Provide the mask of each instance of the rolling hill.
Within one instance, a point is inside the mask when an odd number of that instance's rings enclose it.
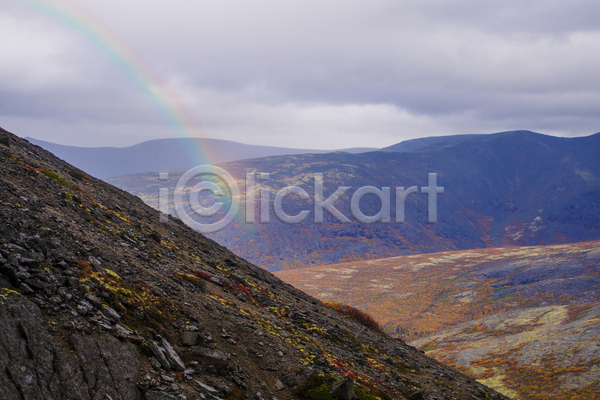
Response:
[[[276,272],[277,276],[323,301],[343,302],[371,313],[389,334],[406,339],[443,363],[454,366],[510,397],[518,399],[585,399],[600,398],[600,383],[597,378],[600,353],[600,241],[543,246],[495,248],[417,255],[330,265]]]
[[[210,155],[210,162],[215,163],[279,155],[314,153],[326,153],[330,151],[249,145],[231,141],[218,139],[196,139],[188,138],[152,140],[126,147],[82,147],[62,145],[31,138],[25,138],[30,142],[51,152],[60,158],[98,178],[103,179],[124,175],[162,170],[192,168],[209,162],[208,158],[200,150]],[[342,150],[351,153],[356,153],[375,150],[370,148],[350,148]]]
[[[219,164],[236,179],[243,193],[246,173],[269,173],[268,181],[256,180],[255,197],[260,189],[269,190],[269,223],[245,223],[243,198],[241,198],[242,211],[233,223],[210,237],[240,255],[270,270],[286,269],[356,260],[412,254],[503,246],[566,243],[600,239],[600,134],[577,138],[559,138],[526,131],[515,131],[488,135],[469,135],[433,140],[409,152],[378,151],[358,154],[336,153],[270,157]],[[357,189],[366,186],[391,188],[391,223],[363,224],[352,216],[350,200]],[[160,182],[156,174],[139,174],[108,179],[111,183],[140,197],[148,204],[157,207],[159,187],[173,189],[185,171],[170,171],[168,181]],[[427,195],[411,194],[405,200],[405,223],[397,223],[395,187],[427,187],[429,173],[437,173],[437,185],[445,188],[444,194],[438,196],[438,224],[428,224]],[[334,205],[350,222],[344,224],[325,212],[323,223],[314,223],[315,173],[322,173],[325,199],[341,187],[351,187]],[[277,192],[288,185],[298,185],[309,195],[309,200],[287,195],[283,209],[291,216],[305,209],[310,215],[300,224],[283,223],[274,215],[273,200]],[[380,202],[374,195],[366,195],[360,202],[362,213],[374,216],[380,209]],[[255,202],[255,215],[259,217],[260,203]]]

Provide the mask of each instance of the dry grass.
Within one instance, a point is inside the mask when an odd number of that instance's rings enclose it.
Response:
[[[325,302],[324,304],[328,307],[338,311],[342,313],[348,317],[358,322],[366,327],[383,336],[387,336],[388,335],[384,332],[379,324],[371,315],[352,306],[342,304],[333,302]]]

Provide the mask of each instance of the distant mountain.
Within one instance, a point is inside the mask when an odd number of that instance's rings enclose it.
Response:
[[[152,140],[128,147],[85,147],[67,146],[30,138],[25,138],[30,142],[50,151],[57,156],[98,178],[102,179],[124,175],[164,170],[190,168],[199,165],[271,156],[313,153],[317,154],[331,152],[328,150],[317,150],[251,145],[226,140],[214,139],[195,139],[189,138]],[[348,148],[339,151],[351,153],[356,153],[377,150],[373,148]],[[200,153],[199,148],[210,154],[210,160]]]
[[[376,318],[388,333],[405,339],[439,361],[458,368],[483,383],[514,399],[599,399],[600,388],[597,372],[600,356],[600,241],[571,244],[483,249],[416,255],[338,264],[276,272],[283,280],[324,301],[340,302],[358,307]]]
[[[210,234],[212,238],[237,253],[270,270],[294,268],[362,259],[388,257],[397,255],[502,246],[550,244],[600,239],[600,134],[576,138],[559,138],[526,131],[516,131],[487,135],[474,135],[443,143],[437,143],[406,153],[380,151],[357,154],[338,153],[271,157],[227,163],[220,165],[238,179],[238,185],[243,191],[246,172],[270,172],[268,181],[256,181],[256,190],[262,188],[270,190],[270,223],[259,223],[259,200],[255,205],[256,223],[245,224],[243,215],[222,231]],[[391,187],[391,223],[360,224],[351,214],[350,199],[357,189],[364,186]],[[184,171],[172,171],[168,182],[159,182],[156,174],[135,175],[110,179],[111,183],[141,197],[149,204],[157,208],[159,187],[173,188]],[[395,222],[396,208],[395,187],[426,187],[429,173],[437,173],[437,185],[445,188],[444,194],[438,196],[438,224],[428,224],[427,195],[414,193],[407,197],[405,207],[405,224]],[[315,173],[322,173],[325,199],[343,185],[352,188],[334,204],[336,208],[352,222],[343,224],[324,211],[324,223],[314,223],[314,197]],[[298,185],[309,194],[309,200],[303,200],[293,195],[285,197],[284,208],[288,215],[295,215],[303,210],[309,211],[309,216],[303,223],[292,225],[279,221],[273,212],[273,200],[277,191],[289,185]],[[366,215],[375,215],[380,209],[379,199],[369,194],[361,200],[361,211]]]

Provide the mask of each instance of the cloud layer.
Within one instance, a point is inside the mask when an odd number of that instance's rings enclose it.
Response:
[[[180,136],[182,132],[170,126],[143,84],[159,84],[188,110],[207,136],[265,145],[322,148],[385,146],[413,137],[461,133],[480,133],[514,129],[527,129],[564,136],[587,135],[600,131],[600,3],[589,1],[509,1],[492,3],[473,0],[435,1],[277,1],[273,0],[185,2],[181,0],[144,2],[136,0],[126,2],[81,0],[0,4],[0,127],[45,140],[78,145],[127,145],[154,138]],[[110,32],[120,45],[127,47],[145,71],[156,71],[153,83],[146,79],[141,85],[114,52],[93,34]],[[68,19],[73,10],[83,10],[85,17],[96,22],[96,29],[76,28],[77,19]]]

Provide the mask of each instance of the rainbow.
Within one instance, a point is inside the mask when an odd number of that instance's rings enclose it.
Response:
[[[157,109],[168,124],[178,132],[178,136],[186,138],[197,139],[192,141],[195,148],[186,148],[194,159],[210,160],[211,151],[202,139],[207,137],[187,108],[176,94],[155,70],[131,49],[103,23],[81,7],[68,0],[26,0],[31,6],[44,12],[74,30],[110,58],[140,89]]]

